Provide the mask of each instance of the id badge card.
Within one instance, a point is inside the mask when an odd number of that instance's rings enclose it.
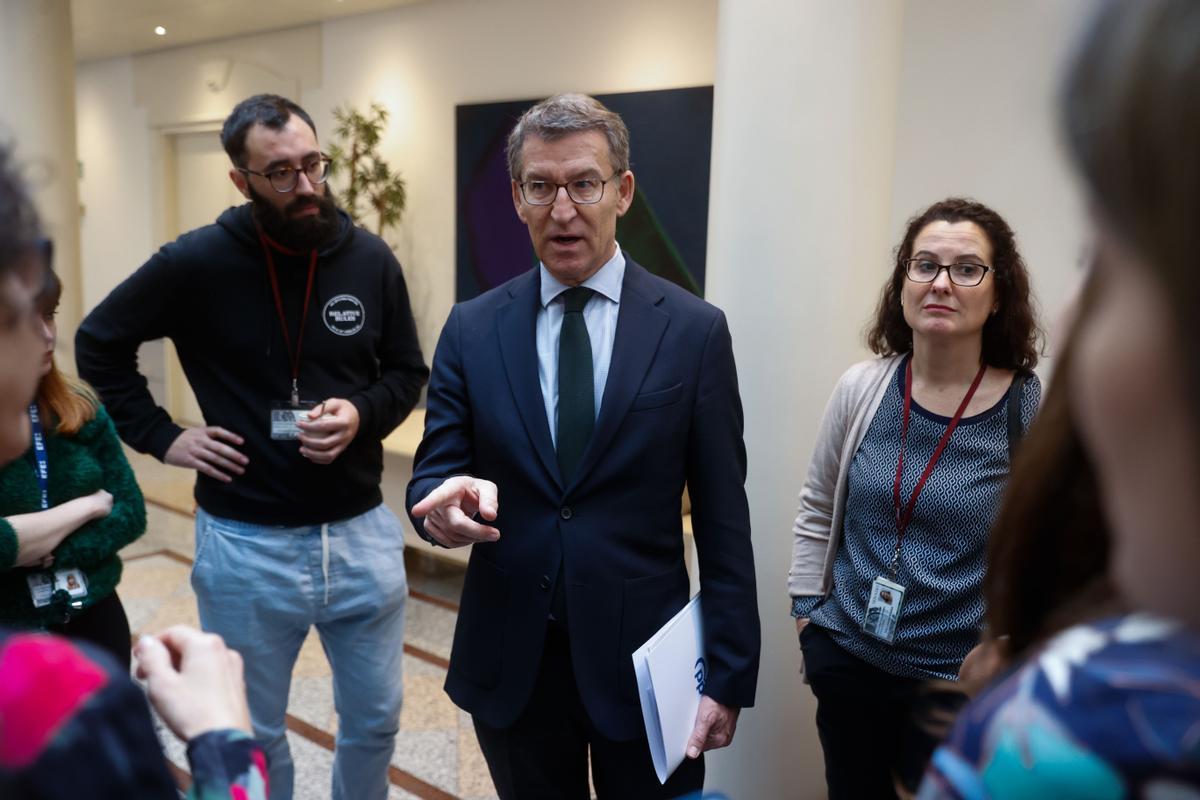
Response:
[[[881,576],[872,583],[866,609],[866,616],[862,626],[864,632],[889,644],[894,642],[897,624],[906,588]]]
[[[37,609],[50,605],[53,601],[53,595],[56,590],[65,590],[72,599],[85,598],[88,592],[86,577],[81,569],[75,568],[57,570],[53,572],[38,572],[26,576],[33,604]]]
[[[303,419],[308,419],[308,413],[319,404],[312,401],[300,401],[296,404],[287,401],[273,402],[270,412],[270,435],[273,440],[298,440],[301,432],[296,423]]]

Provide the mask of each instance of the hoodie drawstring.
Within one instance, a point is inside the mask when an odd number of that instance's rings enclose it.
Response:
[[[322,563],[322,570],[324,582],[324,605],[328,607],[330,596],[330,585],[329,570],[330,554],[329,531],[329,525],[327,523],[321,525]]]

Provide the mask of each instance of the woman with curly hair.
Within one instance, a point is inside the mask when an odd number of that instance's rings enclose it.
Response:
[[[817,719],[830,798],[893,797],[896,785],[914,787],[936,742],[917,723],[933,697],[950,706],[961,702],[954,693],[930,694],[925,684],[932,679],[955,680],[965,658],[979,640],[984,610],[982,589],[988,533],[1009,473],[1011,450],[1038,408],[1040,384],[1031,371],[1037,361],[1039,332],[1033,312],[1026,269],[1009,226],[996,212],[978,202],[953,197],[932,205],[909,222],[867,338],[877,358],[852,366],[841,378],[826,409],[800,499],[788,584],[808,681],[818,702]]]

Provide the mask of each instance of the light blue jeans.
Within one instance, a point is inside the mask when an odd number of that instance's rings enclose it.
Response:
[[[191,577],[203,629],[219,634],[243,656],[248,697],[254,730],[268,757],[271,800],[292,800],[294,768],[287,741],[285,718],[293,666],[310,627],[315,625],[332,670],[334,701],[339,720],[332,780],[333,800],[385,799],[388,792],[388,772],[401,711],[404,610],[407,591],[401,523],[384,504],[356,517],[323,525],[290,528],[255,525],[216,517],[197,510],[195,561]]]

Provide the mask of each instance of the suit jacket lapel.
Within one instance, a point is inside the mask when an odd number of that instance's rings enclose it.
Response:
[[[671,317],[658,306],[664,296],[644,269],[626,254],[626,269],[621,292],[621,299],[611,361],[597,424],[571,485],[583,479],[607,449],[634,399],[653,360]]]
[[[503,363],[516,406],[536,452],[548,472],[561,489],[557,460],[549,430],[539,379],[536,339],[536,320],[540,298],[539,272],[535,269],[528,274],[525,279],[514,283],[509,290],[512,300],[497,310],[497,331]]]

